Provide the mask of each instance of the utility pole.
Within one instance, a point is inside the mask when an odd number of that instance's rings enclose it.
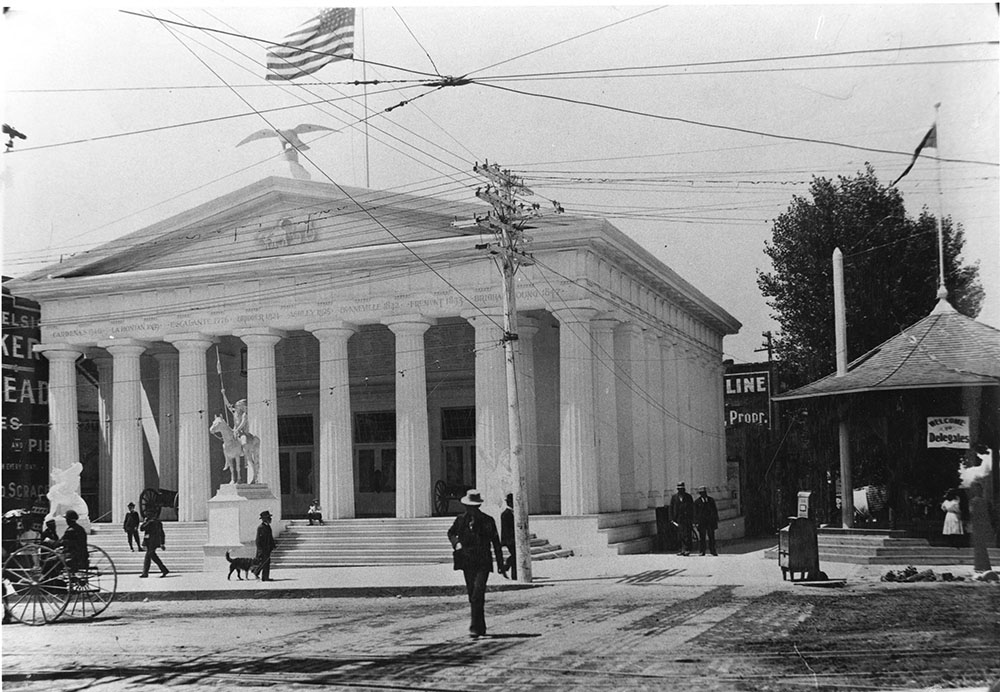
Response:
[[[475,224],[495,235],[496,242],[476,247],[489,250],[500,272],[503,284],[503,336],[501,340],[505,355],[510,465],[515,481],[513,511],[518,582],[531,583],[531,558],[528,519],[528,500],[527,477],[525,469],[516,373],[518,346],[516,294],[514,278],[520,266],[531,263],[523,248],[526,241],[523,232],[525,221],[540,215],[538,204],[526,204],[517,199],[521,196],[533,194],[520,179],[488,161],[485,165],[475,164],[474,171],[488,180],[486,186],[476,189],[476,196],[490,204],[492,210],[475,218]]]

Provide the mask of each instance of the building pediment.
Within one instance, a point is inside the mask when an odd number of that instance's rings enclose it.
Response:
[[[385,191],[340,187],[324,183],[272,177],[100,246],[23,278],[96,276],[148,270],[167,269],[393,244],[452,237],[464,235],[450,224],[456,219],[468,219],[482,208],[473,204],[461,204]]]

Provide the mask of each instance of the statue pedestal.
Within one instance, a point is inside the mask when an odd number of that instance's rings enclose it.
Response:
[[[232,557],[251,557],[255,552],[256,529],[260,524],[259,514],[267,509],[274,517],[280,516],[280,502],[266,484],[224,484],[208,503],[208,541],[204,548],[205,554],[204,570],[211,571],[229,570],[224,554],[229,550]],[[282,525],[281,520],[272,520],[272,530],[275,536],[281,533]]]

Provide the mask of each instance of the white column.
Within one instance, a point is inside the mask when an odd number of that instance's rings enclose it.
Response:
[[[49,445],[49,476],[51,479],[52,471],[65,469],[80,461],[79,451],[78,404],[75,363],[83,354],[82,348],[66,344],[42,344],[35,347],[36,351],[43,353],[49,363],[49,414],[50,422]]]
[[[159,472],[159,487],[163,489],[178,490],[178,441],[179,429],[178,422],[179,400],[179,354],[172,351],[157,351],[152,355],[158,364],[158,387],[159,393],[158,418],[160,467]]]
[[[558,309],[554,313],[560,324],[560,463],[561,515],[576,516],[599,512],[596,433],[597,423],[595,417],[593,343],[590,320],[597,311],[588,308]]]
[[[619,453],[619,426],[617,400],[617,378],[615,358],[614,331],[619,321],[610,318],[594,319],[591,324],[594,337],[595,357],[595,386],[597,413],[598,476],[599,486],[599,512],[617,512],[622,510],[621,493],[621,481]]]
[[[648,379],[646,388],[648,405],[648,434],[650,453],[650,485],[647,496],[647,507],[658,507],[664,503],[663,491],[666,459],[665,440],[663,421],[663,366],[659,338],[653,330],[648,330],[645,334]]]
[[[527,505],[529,512],[534,508],[536,512],[541,506],[541,499],[539,483],[537,424],[534,345],[534,337],[539,329],[539,322],[535,319],[519,315],[517,323],[520,346],[519,353],[520,359],[517,363],[518,388],[524,461],[528,488],[528,498]]]
[[[353,518],[355,514],[352,425],[349,383],[348,350],[348,340],[357,330],[357,326],[346,322],[339,322],[335,324],[307,326],[307,330],[312,332],[320,342],[320,363],[319,458],[319,499],[326,515],[332,518]]]
[[[203,334],[193,333],[166,337],[178,350],[178,467],[177,471],[178,517],[179,521],[202,521],[208,518],[208,502],[211,496],[211,485],[209,431],[211,420],[208,410],[207,351],[213,342],[211,337]]]
[[[643,504],[639,504],[640,495],[638,488],[635,435],[636,371],[635,335],[641,331],[639,327],[633,323],[622,323],[615,330],[614,341],[616,372],[616,403],[618,410],[618,428],[619,466],[621,481],[621,509],[638,509],[646,505],[642,494]]]
[[[679,476],[676,482],[686,482],[689,486],[693,483],[691,458],[692,450],[691,442],[692,436],[689,408],[690,389],[692,381],[689,375],[692,352],[684,342],[679,342],[675,349],[676,357],[675,361],[677,381],[677,389],[676,393],[679,437],[679,461],[678,468]]]
[[[714,461],[713,468],[718,469],[717,474],[713,480],[713,484],[717,487],[726,485],[728,478],[728,465],[725,444],[725,421],[723,393],[723,379],[724,367],[719,356],[712,361],[711,370],[713,389],[712,406],[708,417],[709,426],[714,442]]]
[[[505,479],[510,477],[509,431],[507,409],[505,356],[501,341],[503,334],[503,316],[498,312],[487,314],[476,312],[461,315],[473,325],[475,332],[475,390],[476,412],[476,484],[488,506],[498,506],[504,499]]]
[[[396,518],[426,517],[432,515],[430,472],[429,438],[424,335],[433,321],[417,316],[390,318],[383,321],[394,334],[396,347],[395,378],[397,444],[396,467]]]
[[[113,414],[112,383],[113,379],[112,358],[108,356],[97,356],[91,359],[97,368],[98,374],[98,504],[97,517],[108,515],[109,521],[114,522],[120,517],[123,510],[112,507],[112,463],[111,440],[111,422]]]
[[[665,471],[662,488],[665,499],[670,497],[672,490],[681,479],[679,467],[680,461],[679,447],[680,443],[680,434],[679,415],[677,407],[677,388],[676,351],[673,338],[668,335],[662,338],[660,343],[662,356],[664,423],[664,453]]]
[[[99,343],[113,356],[113,387],[114,409],[112,421],[112,512],[122,512],[130,501],[139,504],[139,498],[145,487],[145,475],[141,401],[142,389],[140,366],[140,357],[150,344],[132,339],[118,339]]]
[[[248,346],[247,367],[248,372],[247,403],[249,431],[260,438],[260,451],[259,466],[263,483],[268,485],[274,495],[281,498],[278,455],[278,432],[277,419],[278,411],[275,358],[275,346],[286,334],[282,331],[265,327],[244,329],[233,332]],[[281,516],[275,516],[274,521],[280,520]]]

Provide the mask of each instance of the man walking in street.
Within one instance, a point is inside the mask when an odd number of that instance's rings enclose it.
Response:
[[[131,502],[127,504],[128,509],[124,517],[123,528],[126,534],[130,549],[133,553],[137,549],[142,549],[142,544],[139,534],[140,518],[138,512],[135,511],[135,504]],[[133,539],[135,546],[133,548]]]
[[[257,564],[253,568],[254,574],[260,577],[260,581],[271,581],[270,574],[270,566],[271,554],[276,546],[271,527],[272,514],[266,510],[260,513],[261,524],[258,528],[255,541],[257,550],[255,560]]]
[[[679,555],[686,556],[690,554],[692,540],[693,506],[693,497],[686,492],[685,484],[681,481],[677,486],[677,492],[670,500],[670,519],[676,528],[681,542]]]
[[[165,536],[162,523],[159,518],[158,514],[152,514],[145,519],[142,527],[145,537],[144,541],[146,548],[142,571],[140,578],[148,578],[151,563],[155,563],[161,571],[161,578],[166,577],[169,571],[156,553],[156,549],[165,548]]]
[[[502,547],[506,547],[508,551],[508,555],[501,571],[506,576],[513,580],[517,580],[516,555],[516,548],[514,527],[513,494],[507,494],[505,501],[505,507],[501,514],[501,519],[500,538]]]
[[[498,572],[503,572],[503,559],[500,539],[494,519],[479,509],[483,501],[478,490],[470,489],[461,500],[466,512],[457,517],[447,533],[454,550],[454,569],[463,571],[471,609],[470,636],[474,638],[485,635],[487,630],[484,611],[486,584],[493,565],[491,550],[495,557]]]
[[[713,498],[708,495],[706,486],[700,486],[698,490],[699,496],[694,502],[694,521],[698,530],[700,552],[701,556],[706,556],[706,542],[708,548],[713,556],[717,555],[715,532],[718,526],[718,513],[716,504]]]

